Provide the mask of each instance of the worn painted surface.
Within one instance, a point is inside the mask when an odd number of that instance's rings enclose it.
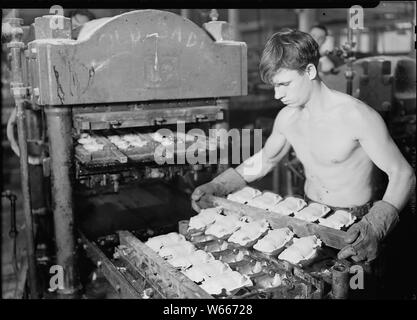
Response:
[[[36,67],[39,72],[39,84],[40,88],[39,105],[58,105],[138,101],[188,99],[210,97],[222,97],[247,95],[247,77],[246,44],[241,42],[223,41],[216,42],[202,29],[190,21],[172,13],[154,10],[141,10],[126,13],[107,20],[97,25],[89,32],[83,34],[80,40],[41,39],[30,42],[30,48],[36,48]]]
[[[223,120],[223,113],[220,107],[216,106],[206,106],[202,107],[166,108],[165,109],[155,108],[152,110],[118,111],[95,112],[78,114],[74,116],[74,127],[78,130],[98,130],[116,128],[123,128],[147,126],[152,126],[158,124],[175,124],[179,121],[183,121],[187,123],[194,122],[194,123],[212,121]]]
[[[78,289],[79,283],[78,272],[76,264],[74,233],[73,200],[72,188],[73,164],[73,154],[71,132],[71,112],[69,108],[50,108],[46,109],[47,122],[50,145],[51,169],[52,178],[51,182],[52,186],[52,199],[56,240],[57,256],[57,263],[63,267],[64,271],[64,289],[59,291],[62,293],[73,293]]]

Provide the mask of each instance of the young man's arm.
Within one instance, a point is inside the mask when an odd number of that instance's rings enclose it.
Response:
[[[285,137],[282,133],[282,127],[284,124],[288,111],[284,109],[280,112],[275,120],[272,132],[262,149],[251,157],[246,160],[235,169],[243,178],[248,183],[252,182],[263,177],[273,169],[277,164],[288,152],[291,146]]]
[[[400,212],[405,206],[411,194],[415,180],[415,175],[413,170],[392,139],[382,118],[376,111],[366,105],[360,104],[352,116],[352,128],[356,134],[357,139],[374,164],[388,175],[389,180],[388,185],[382,200],[387,202],[394,206]]]
[[[287,121],[289,114],[288,110],[285,108],[279,112],[275,120],[273,130],[264,147],[257,153],[245,161],[235,169],[230,168],[215,178],[211,181],[196,188],[191,196],[192,202],[192,207],[198,212],[207,205],[199,200],[205,195],[209,195],[224,196],[230,193],[238,190],[244,187],[246,183],[251,182],[264,176],[276,165],[289,150],[290,146],[282,132],[282,127]]]
[[[354,108],[352,113],[347,116],[347,120],[356,138],[375,165],[385,172],[388,176],[389,180],[388,185],[382,200],[375,202],[373,206],[361,221],[350,228],[345,239],[349,245],[344,248],[339,252],[338,257],[341,259],[349,257],[356,261],[371,261],[377,257],[380,243],[399,221],[399,213],[405,206],[410,196],[414,189],[416,177],[413,170],[401,153],[389,134],[384,122],[380,115],[368,106],[359,103]]]

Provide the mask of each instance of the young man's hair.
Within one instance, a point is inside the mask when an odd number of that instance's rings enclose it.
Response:
[[[314,29],[315,28],[320,29],[324,31],[326,37],[328,35],[328,31],[326,27],[324,25],[318,24],[316,25],[315,25],[312,27],[311,27],[310,31]]]
[[[320,57],[319,48],[317,43],[310,34],[300,31],[286,28],[279,31],[271,36],[264,48],[260,63],[260,75],[262,80],[266,83],[271,83],[273,75],[281,68],[283,68],[300,71],[300,72],[304,71],[308,64],[312,64],[317,68]]]
[[[76,9],[69,12],[69,17],[71,18],[77,15],[79,15],[86,16],[90,21],[96,19],[95,15],[90,11],[86,9]]]

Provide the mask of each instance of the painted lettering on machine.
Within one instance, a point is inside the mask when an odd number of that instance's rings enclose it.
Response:
[[[112,52],[121,48],[130,49],[141,47],[144,53],[141,63],[143,63],[144,87],[149,89],[174,88],[180,87],[180,83],[179,70],[181,63],[180,55],[183,55],[185,49],[197,48],[202,49],[205,45],[205,40],[199,38],[196,32],[188,30],[179,26],[175,28],[169,28],[169,26],[164,26],[163,30],[159,30],[159,32],[146,33],[138,28],[132,28],[122,31],[116,29],[105,33],[100,36],[98,41],[100,45],[106,45],[109,49]]]
[[[122,46],[130,45],[132,48],[143,45],[149,38],[156,38],[160,41],[173,41],[179,44],[183,47],[190,48],[197,47],[200,49],[205,46],[205,39],[200,39],[194,31],[186,30],[178,26],[171,31],[164,30],[160,32],[146,33],[142,30],[138,28],[132,29],[128,29],[128,32],[115,29],[104,33],[100,35],[98,41],[99,45],[104,45],[112,49],[118,49]]]

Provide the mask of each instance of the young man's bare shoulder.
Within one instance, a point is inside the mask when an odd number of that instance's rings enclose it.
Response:
[[[275,120],[274,126],[280,131],[284,130],[286,126],[287,126],[292,123],[297,117],[300,113],[300,109],[291,107],[285,107],[279,111],[277,116]]]
[[[379,113],[371,107],[365,103],[355,98],[350,96],[343,93],[338,93],[338,102],[335,108],[338,117],[346,126],[352,133],[355,136],[361,135],[361,133],[365,133],[373,128],[378,125],[383,124],[383,120]]]
[[[300,110],[299,108],[289,107],[284,107],[284,108],[280,110],[277,116],[277,121],[282,122],[286,122],[293,119],[299,115],[300,114]]]
[[[357,118],[361,118],[375,112],[372,108],[363,102],[351,96],[341,92],[333,91],[334,97],[334,109],[343,116],[345,120],[350,120],[354,121],[359,119]]]

